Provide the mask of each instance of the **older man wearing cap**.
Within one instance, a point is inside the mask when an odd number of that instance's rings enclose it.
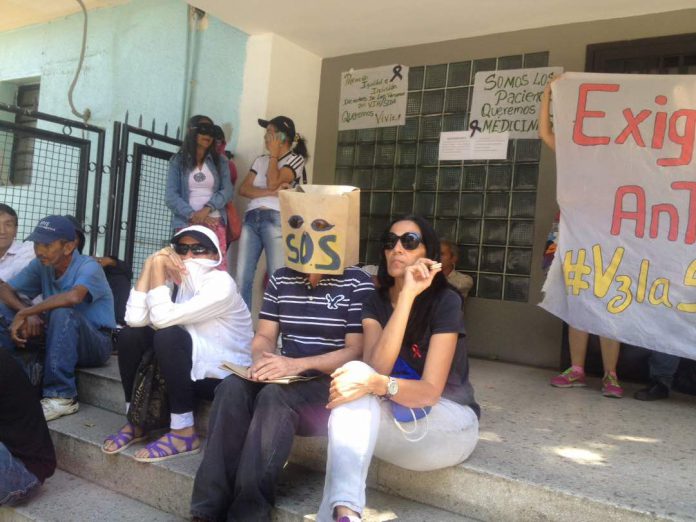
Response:
[[[0,288],[0,319],[3,324],[0,330],[0,346],[12,352],[25,346],[28,339],[46,334],[46,358],[42,405],[46,421],[77,412],[78,407],[74,372],[76,366],[99,366],[106,362],[112,351],[111,331],[115,326],[112,294],[102,269],[93,258],[79,254],[75,249],[75,228],[67,218],[62,216],[49,216],[40,220],[28,240],[33,241],[36,257],[29,265]],[[40,294],[45,298],[41,303],[29,307],[20,299],[18,293],[32,298]]]

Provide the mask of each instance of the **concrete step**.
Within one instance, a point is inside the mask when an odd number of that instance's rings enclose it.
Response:
[[[90,522],[96,521],[103,522],[182,522],[186,519],[157,509],[128,497],[104,488],[64,471],[56,470],[55,474],[49,478],[31,499],[20,506],[0,508],[0,521],[9,522]]]
[[[125,407],[124,396],[116,356],[112,356],[106,366],[95,368],[80,368],[77,372],[77,386],[80,403],[89,404],[119,414],[123,414]],[[198,405],[194,417],[198,433],[204,436],[207,431],[210,402],[202,400]]]
[[[195,474],[203,455],[186,456],[159,463],[146,464],[135,461],[132,456],[141,445],[136,445],[117,455],[107,455],[101,452],[100,448],[105,436],[116,431],[125,421],[124,416],[82,403],[79,413],[52,421],[49,425],[56,449],[59,467],[84,479],[147,504],[157,509],[182,517],[188,517],[190,498]],[[323,474],[292,464],[286,467],[280,486],[274,520],[292,522],[313,519],[320,502],[323,489]],[[421,521],[466,522],[474,519],[377,491],[368,491],[368,508],[364,520],[371,522],[399,519],[405,521]]]
[[[586,389],[556,389],[547,385],[552,371],[474,359],[471,363],[471,378],[483,409],[480,443],[470,459],[459,466],[427,473],[410,472],[374,459],[367,482],[373,488],[477,519],[494,521],[565,520],[594,522],[598,519],[626,521],[653,520],[696,520],[696,473],[693,434],[696,430],[696,398],[675,393],[669,401],[643,403],[629,398],[638,386],[624,383],[627,399],[613,400],[601,397],[599,380],[590,378]],[[123,401],[115,358],[106,369],[80,371],[80,399],[122,413]],[[321,472],[325,469],[325,439],[297,438],[290,460]],[[198,416],[198,423],[203,429],[207,424],[207,405],[203,404]]]

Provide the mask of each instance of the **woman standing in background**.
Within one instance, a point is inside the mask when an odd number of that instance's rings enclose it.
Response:
[[[268,153],[258,157],[252,165],[240,188],[239,194],[251,200],[244,215],[242,232],[239,244],[239,253],[236,277],[242,296],[249,309],[252,310],[252,288],[256,270],[262,251],[266,251],[267,272],[269,276],[284,265],[278,191],[295,185],[303,177],[305,161],[308,156],[305,140],[295,131],[294,121],[284,116],[278,116],[270,120],[258,120],[259,125],[265,128],[264,142]]]
[[[223,260],[218,269],[226,270],[226,228],[227,219],[225,209],[227,202],[233,197],[233,187],[231,183],[227,159],[216,152],[213,120],[206,116],[196,115],[189,120],[188,130],[181,148],[170,161],[165,197],[165,202],[172,212],[171,229],[175,232],[190,225],[203,225],[213,230],[218,238],[223,255]]]

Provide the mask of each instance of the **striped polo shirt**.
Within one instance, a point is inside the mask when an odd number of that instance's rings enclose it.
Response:
[[[265,294],[259,318],[278,322],[282,341],[281,355],[292,357],[302,357],[319,355],[345,347],[345,336],[349,333],[362,333],[362,304],[374,290],[370,276],[358,267],[347,267],[342,275],[324,275],[316,287],[312,288],[307,275],[286,267],[276,271],[269,281]]]

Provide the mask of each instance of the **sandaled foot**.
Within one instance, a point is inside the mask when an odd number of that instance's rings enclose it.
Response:
[[[144,433],[137,434],[138,430],[136,427],[129,423],[127,423],[115,434],[108,436],[103,443],[101,450],[107,454],[116,454],[123,451],[133,444],[141,441],[146,438]]]
[[[158,462],[184,455],[191,455],[199,453],[201,449],[199,436],[195,433],[190,436],[183,436],[172,432],[168,432],[160,438],[153,442],[145,446],[142,452],[138,452],[134,458],[140,462]],[[183,448],[178,448],[174,441],[179,441],[183,442]]]

